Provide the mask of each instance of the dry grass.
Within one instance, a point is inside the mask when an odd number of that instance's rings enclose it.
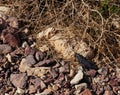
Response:
[[[11,15],[15,16],[19,19],[21,24],[20,25],[21,28],[26,27],[28,27],[33,35],[51,26],[55,27],[59,32],[63,32],[66,36],[67,37],[71,39],[75,38],[75,37],[80,39],[78,40],[84,40],[91,47],[95,49],[97,49],[97,55],[94,59],[95,62],[100,66],[104,64],[111,66],[119,66],[120,68],[120,8],[120,4],[119,0],[107,0],[99,2],[99,0],[3,0],[5,1],[0,4],[3,5],[10,6],[12,9]],[[46,41],[39,42],[39,44],[43,43],[47,44],[49,43],[45,40]],[[68,36],[66,35],[70,34],[73,36]],[[52,52],[53,56],[56,53]]]

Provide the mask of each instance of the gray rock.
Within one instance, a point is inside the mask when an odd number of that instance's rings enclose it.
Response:
[[[108,69],[104,67],[103,67],[99,69],[98,72],[99,74],[103,75],[107,75],[108,73]]]
[[[26,61],[29,66],[31,66],[35,64],[36,62],[33,55],[29,55],[26,57]]]

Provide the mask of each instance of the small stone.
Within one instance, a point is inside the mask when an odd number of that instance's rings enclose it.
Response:
[[[92,95],[91,91],[88,89],[86,89],[79,94],[81,95]]]
[[[46,45],[41,46],[43,47],[39,47],[39,50],[43,52],[46,51],[50,50],[48,49],[50,48]]]
[[[22,47],[25,48],[28,46],[29,46],[27,42],[26,41],[22,43]]]
[[[46,30],[39,33],[38,32],[37,38],[42,39],[40,38],[46,37],[47,39],[50,35],[50,33],[54,31],[54,28],[52,27],[47,28]]]
[[[11,74],[10,76],[10,80],[15,87],[24,88],[26,87],[28,77],[27,77],[26,73],[23,73],[19,74]]]
[[[41,80],[40,82],[40,86],[42,90],[46,88],[46,84]]]
[[[0,44],[0,54],[6,54],[12,51],[12,50],[11,46],[10,46],[6,44],[2,44],[1,46]]]
[[[36,51],[36,49],[28,46],[25,48],[25,56],[32,55],[34,55]]]
[[[51,59],[49,59],[41,61],[36,64],[35,63],[35,67],[46,66],[51,66],[55,64],[55,60]]]
[[[110,79],[109,84],[112,86],[118,86],[118,79],[116,78],[111,80]]]
[[[104,88],[99,85],[97,87],[96,94],[98,95],[102,95],[104,91]]]
[[[52,88],[55,92],[56,91],[60,88],[56,85],[53,85]]]
[[[59,74],[57,70],[53,69],[51,69],[51,74],[53,77],[54,78],[58,77],[58,73]]]
[[[18,28],[18,19],[14,17],[9,17],[7,20],[7,22],[10,24],[8,25],[14,28]]]
[[[112,92],[114,91],[110,91],[106,90],[104,93],[104,95],[116,95]]]
[[[73,77],[75,73],[73,69],[71,69],[70,72],[69,77]]]
[[[10,12],[10,7],[2,6],[0,6],[0,13],[7,14]]]
[[[10,63],[11,61],[12,63],[12,59],[10,54],[7,54],[6,57]]]
[[[110,91],[111,89],[112,91],[112,87],[109,85],[105,86],[104,85],[104,90]]]
[[[66,70],[65,69],[64,67],[60,67],[59,70],[60,73],[62,73]]]
[[[117,78],[120,78],[120,68],[116,68],[116,74]]]
[[[81,69],[78,71],[78,72],[70,82],[71,85],[78,84],[83,78],[83,73]]]
[[[18,87],[15,93],[18,94],[24,94],[25,91],[23,89],[19,88]]]
[[[28,28],[25,28],[22,32],[26,34],[26,35],[30,33],[28,32],[30,32]]]
[[[36,95],[49,95],[53,92],[52,91],[51,87],[49,87],[46,89],[41,93],[35,94]]]
[[[91,68],[88,72],[87,70],[87,74],[92,77],[95,77],[96,73],[97,73],[96,70],[92,69]]]
[[[43,76],[49,72],[50,72],[50,67],[36,67],[34,68],[29,68],[27,69],[27,73],[30,77],[30,75],[36,76],[40,76],[39,77]]]
[[[35,58],[38,60],[36,61],[41,61],[46,57],[46,53],[45,52],[37,51],[35,55]]]
[[[25,72],[30,68],[27,63],[25,58],[23,58],[20,63],[20,64],[19,68],[20,72]]]
[[[35,93],[36,91],[36,87],[35,89],[34,85],[30,85],[28,89],[29,90],[29,94]]]
[[[26,61],[29,67],[30,66],[31,66],[35,64],[36,62],[33,55],[29,55],[26,57]]]
[[[15,48],[15,47],[19,47],[21,43],[21,41],[18,34],[16,33],[8,33],[8,31],[6,30],[4,30],[1,35],[2,35],[2,37],[3,43],[7,43],[8,44],[12,47]]]
[[[113,87],[113,91],[116,95],[118,91],[119,90],[117,86],[113,86],[112,89]]]
[[[108,73],[108,69],[104,67],[103,67],[99,69],[98,72],[99,74],[104,75],[106,76]]]
[[[75,89],[76,89],[75,93],[76,95],[80,93],[82,90],[87,88],[87,84],[85,83],[80,83],[82,84],[75,85]]]

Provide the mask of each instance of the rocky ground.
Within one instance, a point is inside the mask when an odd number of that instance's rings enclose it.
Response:
[[[46,16],[47,20],[45,19],[45,16],[46,14],[49,14],[49,10],[46,9],[42,15],[39,15],[39,12],[37,11],[37,8],[35,10],[34,7],[31,6],[35,6],[39,4],[44,5],[44,0],[36,3],[37,0],[35,1],[34,0],[30,0],[30,1],[26,0],[25,2],[23,2],[24,4],[21,4],[21,2],[15,2],[13,7],[15,6],[15,9],[13,11],[16,11],[18,9],[19,11],[22,11],[23,13],[20,14],[20,12],[14,14],[17,16],[18,13],[18,16],[19,18],[12,16],[13,14],[7,14],[8,13],[8,10],[10,12],[10,8],[2,6],[0,6],[0,95],[120,95],[120,67],[119,62],[120,62],[119,47],[120,47],[120,43],[119,43],[119,32],[120,26],[118,21],[119,21],[119,17],[118,16],[116,16],[112,19],[112,15],[111,18],[108,19],[107,20],[103,19],[104,15],[102,13],[100,14],[98,11],[93,10],[87,5],[87,3],[82,0],[82,3],[78,0],[78,1],[74,2],[71,1],[68,3],[68,2],[60,1],[58,3],[56,2],[56,7],[54,6],[49,6],[49,3],[54,5],[53,2],[48,2],[48,9],[52,9],[52,7],[55,7],[55,10],[53,10],[59,14],[59,8],[61,6],[63,9],[62,11],[65,11],[64,15],[63,15],[66,18],[66,15],[68,15],[67,10],[69,12],[69,9],[72,9],[69,7],[69,3],[74,5],[75,2],[75,7],[79,9],[80,8],[80,12],[77,12],[76,21],[73,22],[73,27],[71,23],[71,26],[64,26],[64,24],[60,26],[59,24],[59,29],[57,29],[58,21],[57,24],[53,24],[53,23],[49,26],[45,25],[51,22],[51,19],[52,19],[52,22],[54,22],[54,16],[52,12],[50,12],[50,15]],[[102,21],[102,24],[105,24],[104,27],[101,25],[98,24],[97,21],[100,22],[98,17],[98,20],[97,17],[93,19],[92,17],[91,12],[95,12],[98,13],[101,16]],[[104,36],[100,31],[102,30],[101,27],[108,32],[108,34],[106,32],[104,32]],[[29,15],[29,12],[32,13],[31,10],[28,10],[32,8],[32,11],[34,10],[34,13]],[[39,33],[33,33],[31,30],[34,31],[36,30],[39,31]],[[98,1],[97,0],[95,1],[95,6],[98,6]],[[39,20],[39,16],[40,16],[40,18],[44,18],[43,22]],[[70,24],[70,20],[68,16],[68,22],[65,25],[68,23]],[[12,1],[7,0],[10,5]],[[37,18],[38,22],[34,20],[34,18]],[[1,4],[6,2],[0,1]],[[98,34],[94,34],[94,32],[98,32]],[[81,7],[78,7],[80,2]],[[42,12],[42,9],[39,9],[40,12]],[[61,15],[57,15],[59,17],[60,16],[60,19],[62,14]],[[60,28],[61,27],[67,27],[67,28]],[[97,27],[98,29],[101,29],[100,31],[97,30]],[[83,33],[84,29],[87,30]],[[54,52],[50,51],[51,48]],[[26,24],[24,20],[26,20],[27,23]],[[26,26],[30,24],[30,27]],[[77,30],[77,27],[80,28],[80,29]],[[112,34],[112,31],[114,35],[110,36]],[[99,36],[102,38],[98,39]],[[80,24],[78,20],[80,19]],[[101,33],[101,35],[99,35],[99,32]],[[96,45],[94,49],[94,44]],[[85,37],[85,39],[82,38],[82,37]],[[87,2],[91,4],[91,2]],[[106,4],[106,2],[102,2]],[[61,9],[60,9],[60,13],[61,13]],[[26,12],[24,15],[24,11]],[[95,27],[95,31],[93,31]],[[46,40],[44,44],[44,40]],[[60,2],[63,2],[63,3],[60,3]],[[65,3],[65,6],[64,6],[64,3]],[[43,6],[40,7],[43,8]],[[22,22],[22,19],[23,19],[23,22]],[[67,18],[65,22],[67,21]],[[61,22],[64,22],[61,20]],[[32,23],[32,20],[34,23]],[[41,30],[39,30],[39,27]],[[109,33],[108,30],[110,30]],[[107,46],[105,45],[107,43]],[[109,50],[106,50],[106,48]],[[30,21],[28,19],[30,19]],[[90,19],[90,21],[88,19]]]
[[[100,68],[95,68],[86,58],[81,55],[76,53],[75,57],[80,64],[81,64],[76,71],[74,69],[70,68],[70,62],[68,62],[62,59],[57,59],[57,60],[53,58],[49,55],[48,51],[41,51],[34,47],[35,42],[33,38],[28,36],[28,30],[24,28],[21,32],[18,28],[18,22],[17,18],[9,16],[5,19],[1,17],[0,20],[0,31],[1,29],[0,38],[0,89],[0,95],[120,95],[120,70],[119,68],[115,69],[110,67],[111,66],[106,65]]]

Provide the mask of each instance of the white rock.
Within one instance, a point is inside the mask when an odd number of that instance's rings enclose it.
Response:
[[[7,93],[5,93],[5,95],[10,95]]]
[[[50,94],[52,91],[53,90],[49,87],[46,89],[41,93],[35,94],[36,95],[50,95]]]
[[[9,54],[7,54],[6,57],[10,63],[11,61],[12,63],[11,55]]]
[[[35,47],[36,45],[36,43],[34,41],[33,44],[29,47]]]
[[[80,69],[78,72],[70,82],[72,84],[70,85],[79,84],[77,83],[83,79],[83,71]]]
[[[2,6],[0,6],[0,13],[7,14],[10,12],[10,7]]]
[[[87,88],[87,84],[85,83],[80,83],[82,84],[75,85],[75,90],[76,88],[75,95],[76,95],[80,93],[82,89],[86,89]]]
[[[17,94],[23,94],[24,92],[24,90],[20,88],[17,88],[16,93]]]
[[[53,29],[55,28],[51,27],[49,28],[48,28],[44,31],[40,32],[37,36],[37,38],[41,39],[43,37],[49,38],[47,37],[50,36],[50,32],[53,32],[55,30]]]
[[[22,47],[25,48],[28,46],[29,46],[27,42],[26,41],[22,43]]]

